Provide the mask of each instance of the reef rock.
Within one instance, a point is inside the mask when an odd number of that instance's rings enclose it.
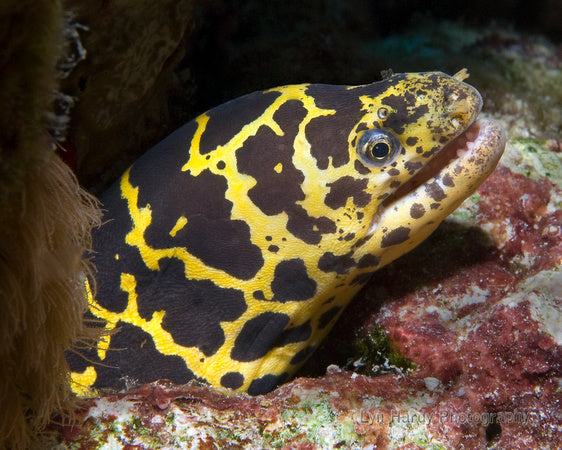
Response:
[[[120,174],[145,149],[166,135],[169,116],[169,102],[179,82],[173,71],[184,53],[184,37],[188,35],[193,23],[193,0],[170,0],[155,2],[148,0],[114,0],[90,2],[81,0],[65,0],[67,53],[73,59],[72,66],[60,87],[64,95],[60,107],[67,108],[70,120],[64,144],[68,159],[75,163],[78,176],[83,183],[98,189]]]

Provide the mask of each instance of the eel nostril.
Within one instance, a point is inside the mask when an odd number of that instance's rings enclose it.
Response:
[[[452,92],[445,98],[450,102],[454,102],[458,101],[459,97],[459,96],[456,92]]]

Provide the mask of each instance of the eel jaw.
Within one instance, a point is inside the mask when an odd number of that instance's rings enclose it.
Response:
[[[436,156],[409,181],[402,186],[379,206],[371,224],[368,248],[382,259],[379,268],[415,247],[431,234],[439,224],[482,184],[495,168],[505,148],[506,134],[501,125],[491,119],[482,119],[473,123],[460,135],[447,144]]]

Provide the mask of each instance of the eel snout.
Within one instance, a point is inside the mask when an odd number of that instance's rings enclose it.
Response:
[[[476,121],[457,137],[451,141],[411,179],[396,191],[380,205],[371,226],[371,232],[384,225],[399,220],[403,223],[407,223],[411,231],[422,228],[433,228],[457,207],[480,186],[495,168],[504,150],[506,142],[506,133],[500,124],[492,119],[481,119]],[[424,213],[412,214],[413,209]]]

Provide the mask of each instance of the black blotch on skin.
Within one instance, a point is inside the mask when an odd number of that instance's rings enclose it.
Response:
[[[275,245],[270,245],[268,248],[268,249],[270,252],[274,252],[275,253],[279,251],[279,247]]]
[[[131,172],[131,182],[137,180],[140,184],[138,207],[150,204],[152,212],[152,221],[145,233],[145,239],[148,245],[154,248],[163,248],[184,247],[193,255],[199,258],[207,265],[224,271],[239,279],[251,279],[263,265],[263,259],[260,248],[251,242],[249,225],[243,220],[230,220],[232,203],[225,198],[227,182],[223,176],[213,174],[208,170],[203,171],[196,177],[187,172],[165,173],[167,176],[155,177],[151,174],[144,174],[148,179],[143,178],[142,173],[136,170],[136,163]],[[172,237],[168,234],[180,216],[187,217],[187,224]],[[160,183],[154,187],[154,178],[160,178]]]
[[[208,265],[224,270],[231,275],[245,279],[250,278],[261,268],[263,261],[260,248],[251,243],[248,225],[242,221],[230,221],[232,203],[225,198],[227,182],[223,176],[213,174],[208,170],[202,171],[198,176],[194,176],[188,171],[182,173],[181,169],[189,157],[189,146],[197,125],[192,121],[169,136],[136,161],[130,171],[130,183],[139,187],[138,208],[150,205],[152,220],[145,233],[147,244],[154,248],[186,247],[189,252],[203,260]],[[175,225],[177,218],[185,215],[189,222],[173,237],[168,233]],[[133,263],[127,262],[121,271],[138,275],[139,270]],[[115,225],[124,229],[124,223]],[[110,200],[106,207],[112,208]],[[115,242],[107,244],[116,247]],[[99,251],[95,244],[94,250]]]
[[[428,106],[424,104],[416,106],[416,96],[409,92],[407,92],[401,95],[388,95],[383,97],[381,103],[389,106],[394,110],[385,121],[385,127],[390,128],[399,134],[403,133],[406,126],[417,121],[421,117],[426,114],[429,110]]]
[[[320,317],[318,321],[318,328],[321,329],[325,328],[338,313],[341,309],[341,307],[339,306],[335,306],[328,310],[323,313]]]
[[[226,144],[233,137],[246,125],[258,118],[274,101],[281,93],[272,91],[267,93],[257,92],[238,98],[214,108],[208,113],[209,117],[205,131],[201,137],[200,146],[200,153],[204,154],[216,149],[217,146]]]
[[[334,210],[345,205],[349,197],[352,197],[355,205],[361,207],[365,206],[370,202],[371,197],[365,190],[368,184],[368,179],[356,179],[350,176],[345,176],[332,183],[328,183],[327,186],[330,187],[330,191],[325,198],[325,204]]]
[[[151,205],[153,221],[157,220],[161,225],[166,216],[172,216],[169,224],[173,227],[178,216],[184,215],[189,220],[191,216],[204,215],[211,219],[229,219],[232,208],[232,202],[225,198],[228,182],[224,176],[214,174],[206,168],[198,176],[194,176],[187,172],[179,172],[172,178],[169,173],[161,177],[166,179],[160,181],[159,186],[149,189],[145,189],[146,180],[140,182],[139,206]],[[131,176],[131,182],[135,181],[138,177]],[[161,195],[155,195],[159,190]],[[167,184],[165,190],[163,182]],[[131,175],[136,172],[132,170]]]
[[[446,195],[443,190],[436,181],[433,182],[429,184],[426,184],[425,189],[427,194],[434,200],[438,202],[446,198]]]
[[[217,221],[209,220],[203,216],[196,216],[188,220],[186,225],[176,236],[182,232],[185,237],[184,245],[191,254],[201,259],[206,265],[220,269],[239,279],[245,280],[252,279],[263,265],[264,261],[260,248],[252,243],[250,239],[250,228],[246,222],[239,220],[223,220]]]
[[[307,243],[314,244],[320,242],[322,234],[332,232],[335,226],[331,220],[325,217],[317,218],[310,217],[306,211],[297,202],[304,199],[305,195],[301,188],[304,178],[302,172],[294,167],[292,160],[294,153],[293,143],[298,131],[299,124],[306,114],[304,107],[297,100],[291,100],[280,107],[278,111],[274,114],[274,118],[283,130],[284,136],[278,136],[269,128],[261,127],[255,136],[248,138],[242,147],[236,151],[238,168],[241,173],[250,175],[256,179],[257,184],[249,190],[248,194],[253,203],[267,215],[275,215],[285,211],[288,216],[288,230],[294,235]],[[273,169],[278,163],[282,163],[283,168],[280,174]]]
[[[371,173],[370,169],[360,162],[360,160],[355,160],[354,166],[356,171],[359,173],[363,175],[368,175]]]
[[[276,342],[276,347],[282,347],[286,345],[291,343],[302,342],[307,340],[311,337],[312,331],[310,321],[308,321],[302,324],[285,330],[280,337],[277,343]]]
[[[217,167],[219,170],[223,170],[226,166],[226,164],[223,160],[217,162]]]
[[[221,386],[232,389],[238,389],[243,385],[244,381],[244,377],[241,373],[237,372],[229,372],[221,377]]]
[[[395,168],[392,168],[387,171],[388,175],[393,176],[397,176],[401,173],[400,172],[399,170]]]
[[[133,225],[126,201],[121,196],[119,182],[115,182],[101,197],[104,212],[102,220],[103,226],[92,229],[92,246],[93,250],[89,255],[98,273],[104,275],[96,280],[96,301],[103,307],[112,312],[117,313],[123,312],[126,308],[128,303],[128,294],[120,289],[122,272],[135,274],[141,278],[151,277],[151,272],[144,263],[137,248],[132,247],[125,243],[125,236],[132,229]],[[119,254],[119,259],[115,259],[115,254]]]
[[[398,180],[395,180],[390,183],[390,188],[394,189],[398,188],[401,184]]]
[[[440,205],[439,203],[432,203],[431,205],[430,203],[430,208],[433,209],[438,209]]]
[[[357,265],[358,268],[377,267],[380,263],[380,258],[374,255],[369,253],[360,258]]]
[[[426,151],[421,155],[425,158],[429,158],[438,152],[442,147],[441,145],[437,145]]]
[[[137,248],[125,244],[124,240],[115,243],[115,248],[109,249],[107,245],[99,246],[98,239],[105,241],[105,236],[109,235],[110,241],[117,236],[110,234],[113,230],[117,235],[122,232],[118,222],[106,222],[104,226],[92,231],[95,250],[91,257],[92,262],[96,268],[96,273],[103,274],[103,277],[97,277],[95,284],[91,283],[90,286],[96,286],[95,299],[104,308],[115,313],[122,313],[128,305],[128,294],[121,289],[121,273],[134,273],[139,280],[150,280],[153,276],[152,271],[147,268]],[[115,254],[119,254],[119,259],[115,259]]]
[[[406,139],[406,144],[409,146],[413,146],[418,142],[418,138],[414,136],[411,136]]]
[[[446,173],[442,178],[443,184],[446,186],[450,187],[454,187],[455,186],[454,181],[450,174]]]
[[[264,295],[263,291],[259,290],[257,290],[253,292],[253,296],[255,299],[262,300],[266,300],[265,296]]]
[[[286,261],[282,261],[276,266],[273,280],[271,284],[271,288],[274,295],[272,300],[281,302],[294,301],[302,301],[307,300],[315,295],[317,286],[315,281],[308,276],[304,260],[296,258]]]
[[[321,240],[322,234],[333,233],[336,231],[336,224],[330,219],[326,217],[322,217],[316,218],[309,216],[305,209],[300,205],[294,205],[288,212],[288,217],[287,230],[296,237],[309,244],[318,244]]]
[[[284,136],[278,136],[269,128],[261,127],[255,136],[249,137],[241,148],[236,151],[238,169],[240,173],[249,175],[256,179],[257,184],[249,190],[248,194],[253,203],[267,215],[275,215],[292,208],[296,201],[303,200],[304,196],[301,186],[304,179],[302,172],[294,167],[292,160],[294,152],[293,143],[297,133],[299,122],[304,118],[306,111],[297,100],[286,103],[275,113],[274,117],[284,132]],[[274,168],[280,162],[283,166],[281,173],[277,173]]]
[[[291,358],[290,364],[299,364],[303,362],[314,352],[315,348],[315,346],[308,346],[303,349],[295,354],[292,359]]]
[[[356,90],[349,91],[346,86],[339,85],[317,84],[310,84],[306,90],[306,94],[313,97],[316,106],[323,109],[340,110],[344,109],[355,110],[355,109],[360,110],[362,105],[359,99],[360,95],[364,95],[363,91],[359,95]],[[375,85],[375,89],[380,86]],[[377,92],[377,95],[380,91],[380,88]]]
[[[331,156],[333,167],[339,167],[349,162],[348,136],[353,124],[346,115],[336,113],[335,115],[327,116],[323,116],[312,119],[306,127],[305,132],[306,139],[311,145],[310,153],[316,160],[317,167],[322,170],[326,170],[328,168]]]
[[[162,379],[168,379],[177,384],[185,384],[196,376],[189,370],[181,357],[164,355],[157,351],[151,336],[139,328],[120,321],[117,325],[118,332],[111,336],[111,349],[107,351],[106,357],[96,369],[98,376],[94,386],[99,389],[106,389],[119,390],[127,388],[125,377],[139,384],[149,383]]]
[[[287,373],[283,373],[278,376],[272,374],[264,375],[263,377],[253,380],[250,385],[247,392],[248,394],[253,396],[266,394],[272,390],[278,385],[282,383],[289,378]]]
[[[418,219],[422,217],[425,213],[425,208],[423,204],[417,203],[413,203],[410,209],[410,216],[414,219]]]
[[[271,349],[275,347],[285,327],[289,322],[290,318],[286,314],[271,312],[264,312],[246,322],[237,337],[233,348],[231,352],[231,358],[237,361],[248,362],[261,358],[267,354]]]
[[[369,130],[367,124],[363,123],[361,123],[356,127],[355,131],[357,134],[358,135],[363,131]],[[356,136],[353,140],[352,144],[355,145],[355,143],[357,138]]]
[[[370,236],[365,236],[363,237],[358,239],[352,246],[353,249],[358,248],[362,246],[362,245],[370,239]]]
[[[381,90],[381,85],[371,85],[370,88],[351,91],[347,90],[345,86],[338,86],[314,84],[307,87],[307,94],[313,96],[316,105],[321,108],[335,110],[335,114],[314,118],[307,126],[305,132],[306,137],[311,146],[311,154],[316,159],[318,167],[323,170],[327,169],[331,157],[333,167],[339,167],[349,162],[348,137],[351,131],[356,125],[360,117],[364,114],[361,110],[362,105],[359,99],[360,95],[378,95]]]
[[[344,255],[335,255],[331,252],[326,252],[321,257],[318,262],[318,268],[324,272],[335,272],[339,274],[344,274],[348,272],[350,268],[354,267],[356,263],[354,259],[351,257],[352,251]]]
[[[411,175],[423,167],[423,164],[421,162],[417,162],[407,161],[404,165],[405,167],[408,171],[410,175]]]
[[[442,135],[446,133],[443,127],[439,125],[437,125],[433,122],[429,120],[428,125],[431,127],[434,134],[439,135],[439,142],[441,143],[448,142],[448,137]]]
[[[154,312],[164,310],[165,314],[162,323],[162,328],[170,333],[177,344],[187,347],[196,347],[207,356],[213,355],[224,343],[225,339],[220,323],[224,321],[233,321],[237,319],[245,312],[247,308],[242,291],[218,287],[209,280],[192,280],[186,279],[184,271],[184,264],[176,259],[164,259],[160,261],[161,271],[148,283],[139,284],[137,279],[137,296],[139,316],[150,321]]]
[[[306,138],[311,145],[310,153],[316,160],[317,167],[322,170],[326,170],[328,168],[331,156],[333,167],[339,167],[348,163],[350,159],[348,147],[348,136],[354,124],[350,116],[338,112],[334,115],[317,117],[310,121],[305,130],[305,134]]]
[[[390,231],[383,236],[381,243],[381,247],[384,248],[399,244],[407,240],[409,236],[410,228],[401,226]]]

